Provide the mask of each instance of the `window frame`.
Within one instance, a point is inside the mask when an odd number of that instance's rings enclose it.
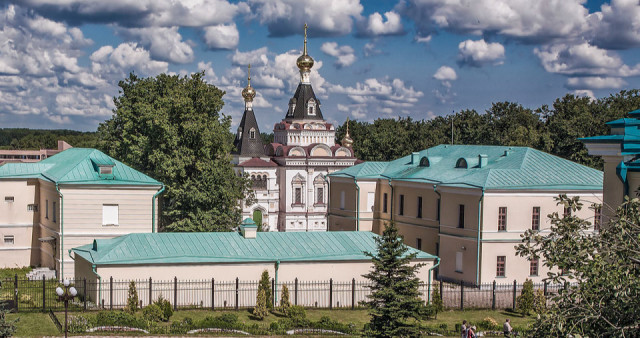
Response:
[[[499,207],[498,214],[498,231],[507,231],[507,207]]]
[[[404,214],[404,194],[400,194],[402,195],[399,195],[399,206],[398,215],[403,216]]]
[[[104,203],[103,205],[102,212],[102,225],[105,226],[116,226],[120,225],[120,221],[119,204]],[[105,211],[107,211],[108,207],[116,207],[115,212],[115,223],[111,222],[112,223],[105,222]],[[109,211],[113,213],[113,210]]]
[[[534,230],[540,230],[540,220],[541,208],[538,206],[534,206],[532,209],[532,220],[531,229]]]
[[[422,238],[416,238],[416,249],[421,250],[422,250]]]
[[[52,220],[55,224],[57,221],[57,215],[56,211],[57,203],[58,202],[54,201],[52,203]]]
[[[497,256],[496,263],[496,277],[505,278],[506,276],[506,256]]]
[[[529,276],[538,276],[539,274],[539,259],[535,258],[531,259],[530,260],[530,267]]]
[[[3,244],[6,245],[15,245],[15,236],[13,235],[4,235],[3,238]],[[10,240],[10,242],[7,241]]]
[[[423,202],[422,196],[418,196],[417,199],[417,204],[418,202],[417,209],[417,218],[422,218],[423,216],[423,212],[422,208]]]
[[[386,193],[383,193],[383,208],[382,212],[384,213],[388,213],[388,193],[384,192]]]
[[[465,225],[465,205],[463,204],[459,204],[458,227],[459,228],[464,229]]]

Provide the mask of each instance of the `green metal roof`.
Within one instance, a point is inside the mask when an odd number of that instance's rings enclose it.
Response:
[[[541,151],[526,147],[459,145],[440,145],[419,152],[417,163],[411,163],[411,155],[388,162],[367,162],[332,173],[330,177],[348,177],[362,179],[385,179],[427,182],[442,186],[473,187],[498,190],[507,189],[527,189],[544,190],[551,189],[574,190],[602,190],[603,173],[599,171]],[[465,159],[468,168],[456,168],[456,164],[459,159]],[[480,166],[479,155],[487,155],[487,165]],[[429,161],[429,166],[418,166],[419,161],[425,156]]]
[[[41,161],[34,163],[6,163],[0,167],[0,179],[7,178],[36,178],[60,184],[88,184],[111,185],[161,185],[162,183],[110,157],[99,150],[86,148],[71,148]],[[103,165],[112,166],[112,174],[100,174],[98,167]]]
[[[75,254],[96,265],[201,263],[243,263],[272,261],[326,261],[371,260],[363,252],[376,252],[375,234],[368,232],[260,232],[255,239],[246,239],[236,232],[219,232],[215,233],[156,233],[130,234],[112,239],[99,239],[90,244],[72,249]],[[416,252],[418,259],[433,259],[437,257],[409,247],[409,252]]]

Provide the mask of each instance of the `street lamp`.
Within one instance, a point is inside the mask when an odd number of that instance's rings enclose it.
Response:
[[[65,311],[65,338],[67,337],[68,329],[67,325],[68,321],[68,302],[74,298],[77,294],[77,290],[73,286],[69,287],[70,283],[66,278],[63,282],[64,288],[58,287],[56,289],[56,293],[58,296],[59,301],[64,301]]]

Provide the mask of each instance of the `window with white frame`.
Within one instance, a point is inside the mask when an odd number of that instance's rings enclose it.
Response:
[[[5,196],[5,202],[12,203],[16,200],[15,199],[14,196]]]
[[[27,207],[27,211],[33,212],[37,212],[38,210],[38,205],[36,204],[28,204]]]
[[[316,204],[324,204],[324,188],[322,187],[317,187],[316,190]]]
[[[292,204],[296,205],[300,205],[305,204],[303,190],[304,192],[304,184],[305,180],[303,176],[299,174],[297,174],[293,179],[291,185],[292,183]]]
[[[104,204],[103,207],[102,224],[105,225],[118,225],[119,223],[119,205],[115,204]]]
[[[255,139],[256,137],[256,132],[254,128],[251,128],[249,132],[249,138],[251,139]]]
[[[326,182],[321,173],[314,178],[315,198],[315,204],[325,204],[324,189]]]
[[[375,192],[368,192],[367,195],[367,207],[366,211],[373,211],[374,207],[375,196]]]
[[[15,239],[13,235],[5,235],[3,240],[5,245],[11,245],[15,243]]]

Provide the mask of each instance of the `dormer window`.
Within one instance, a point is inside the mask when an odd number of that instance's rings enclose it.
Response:
[[[456,163],[456,168],[467,168],[467,162],[464,158],[460,158]]]
[[[256,132],[254,128],[252,128],[251,130],[250,128],[249,135],[250,139],[255,139],[256,137]]]
[[[315,116],[316,114],[316,103],[314,99],[310,99],[307,104],[308,114],[308,115],[312,115]]]
[[[295,99],[292,98],[289,102],[289,107],[288,116],[293,116],[295,110],[296,104],[296,103]]]
[[[420,161],[420,162],[419,166],[424,167],[429,167],[430,164],[428,158],[426,157],[422,157]]]
[[[113,174],[113,167],[111,166],[99,166],[99,173],[101,174],[105,174],[109,175]]]

